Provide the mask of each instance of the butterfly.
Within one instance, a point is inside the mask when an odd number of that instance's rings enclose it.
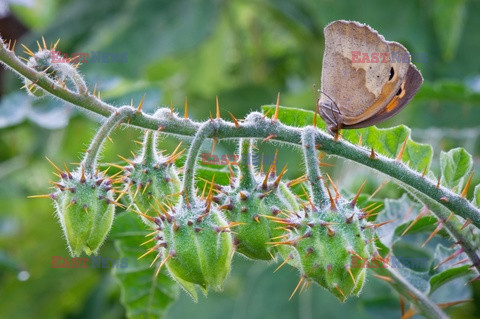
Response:
[[[407,49],[399,43],[385,40],[383,36],[369,26],[353,21],[337,20],[327,25],[324,30],[325,40],[325,49],[322,68],[321,95],[317,102],[318,112],[327,125],[327,129],[333,136],[341,129],[361,128],[370,126],[386,120],[401,111],[414,96],[423,82],[423,76],[411,61],[411,56]]]

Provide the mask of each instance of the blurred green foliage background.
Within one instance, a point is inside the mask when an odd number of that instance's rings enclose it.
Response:
[[[474,157],[476,171],[480,171],[480,32],[480,0],[349,1],[337,0],[234,0],[228,1],[170,0],[81,0],[9,0],[11,20],[0,20],[0,26],[6,30],[15,18],[27,30],[19,40],[33,49],[43,34],[48,44],[60,38],[59,51],[69,54],[75,52],[124,54],[128,57],[125,63],[85,63],[80,68],[90,86],[96,83],[103,99],[116,105],[129,104],[132,97],[137,104],[146,93],[144,110],[152,112],[158,107],[172,104],[182,113],[184,97],[188,95],[191,118],[205,120],[214,109],[215,96],[219,97],[224,117],[229,110],[238,118],[275,100],[277,92],[281,92],[281,105],[313,109],[315,104],[314,84],[319,86],[324,45],[323,26],[336,19],[350,19],[369,24],[388,39],[400,42],[408,48],[425,79],[424,85],[409,106],[393,119],[381,125],[387,127],[402,123],[412,128],[413,139],[433,145],[436,153],[454,147],[465,147]],[[126,312],[120,302],[120,289],[109,269],[51,269],[51,256],[68,257],[68,252],[50,201],[26,199],[28,195],[46,193],[52,176],[45,155],[59,163],[77,162],[98,125],[94,116],[80,112],[54,99],[33,100],[20,90],[21,81],[11,73],[3,71],[0,107],[0,318],[123,318]],[[291,301],[286,301],[298,280],[297,273],[286,268],[272,275],[275,265],[252,263],[237,257],[223,294],[213,293],[196,304],[183,292],[169,311],[167,318],[341,318],[400,317],[399,299],[386,284],[371,276],[361,299],[352,298],[343,305],[318,287],[313,287]],[[139,139],[141,132],[126,128],[113,134],[114,144],[107,144],[104,154],[104,162],[118,162],[117,154],[127,156],[139,146],[133,141]],[[354,191],[369,173],[365,168],[359,173],[342,161],[331,172],[342,188]],[[479,283],[472,285],[475,302],[452,310],[451,315],[460,318],[480,318]],[[280,155],[280,164],[300,161],[299,154],[283,148]],[[103,257],[117,257],[112,239],[100,250]],[[372,192],[383,179],[370,175],[367,190]],[[216,153],[233,152],[234,144],[219,143]],[[296,177],[302,174],[300,165],[289,165],[289,177]],[[392,188],[384,190],[383,197],[399,197],[399,189]],[[171,150],[178,141],[167,139],[164,147]],[[271,154],[275,147],[265,147],[262,151]],[[24,56],[21,49],[17,44],[17,53]]]

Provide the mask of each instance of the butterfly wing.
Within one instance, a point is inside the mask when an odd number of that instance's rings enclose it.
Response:
[[[344,127],[350,127],[372,117],[383,109],[395,95],[407,73],[410,63],[410,56],[407,50],[398,43],[385,41],[385,39],[369,26],[351,21],[338,20],[331,23],[325,29],[325,50],[322,71],[322,89],[323,94],[319,102],[320,113],[329,126]],[[396,52],[400,57],[409,59],[407,64],[402,61],[390,61],[390,51]]]

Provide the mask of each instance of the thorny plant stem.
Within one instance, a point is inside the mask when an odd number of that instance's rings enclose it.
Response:
[[[416,288],[410,284],[407,280],[392,267],[389,266],[385,268],[377,268],[373,270],[380,275],[389,278],[388,281],[391,286],[396,290],[413,304],[415,305],[416,310],[427,318],[436,319],[448,319],[448,316],[431,300]]]
[[[132,108],[127,106],[119,108],[108,118],[104,122],[93,138],[82,162],[82,166],[84,167],[86,172],[90,173],[96,171],[97,160],[103,144],[105,140],[110,133],[120,122],[133,113]]]
[[[329,198],[323,182],[323,178],[320,171],[320,165],[319,161],[317,157],[317,152],[315,142],[315,137],[316,129],[310,126],[304,128],[302,132],[302,144],[305,163],[307,175],[309,182],[311,186],[311,194],[312,200],[314,204],[317,208],[321,209],[327,206],[329,202]]]
[[[386,174],[401,182],[407,184],[453,212],[453,213],[471,221],[476,227],[480,229],[480,209],[476,207],[466,199],[442,186],[437,187],[436,183],[424,177],[419,173],[408,168],[405,164],[378,154],[374,158],[370,158],[370,150],[354,145],[345,141],[334,140],[331,136],[317,129],[314,139],[324,152],[351,160],[369,167]],[[21,76],[27,78],[46,91],[59,98],[84,109],[106,117],[110,116],[117,108],[102,101],[89,93],[81,94],[72,91],[67,88],[63,88],[47,77],[44,73],[38,72],[30,68],[17,58],[14,53],[8,50],[5,45],[0,45],[0,62]],[[230,139],[250,138],[259,139],[264,139],[271,135],[275,135],[271,140],[285,143],[299,147],[302,129],[284,125],[275,121],[262,117],[257,116],[253,121],[247,121],[236,127],[233,123],[222,121],[215,130],[205,138]],[[202,124],[194,121],[176,116],[159,118],[137,111],[131,118],[130,125],[142,128],[154,130],[161,129],[163,133],[167,133],[185,139],[194,136]]]

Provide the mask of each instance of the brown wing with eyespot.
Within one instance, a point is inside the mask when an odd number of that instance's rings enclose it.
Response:
[[[413,64],[410,64],[408,70],[407,74],[401,85],[401,86],[389,103],[385,107],[385,108],[378,112],[375,116],[358,123],[351,125],[342,127],[347,129],[352,128],[361,128],[371,126],[386,120],[392,117],[402,110],[415,95],[423,82],[423,78],[421,74]]]
[[[373,53],[386,53],[390,52],[390,47],[409,56],[408,51],[402,46],[394,42],[388,42],[374,30],[366,25],[356,22],[339,20],[331,23],[325,29],[325,50],[322,73],[322,92],[327,94],[322,96],[318,105],[327,105],[331,102],[327,95],[334,101],[341,115],[330,113],[330,119],[335,118],[339,127],[349,126],[364,121],[373,116],[385,107],[398,90],[407,72],[409,62],[405,65],[387,62],[353,63],[353,51],[367,54],[371,58]],[[324,117],[327,123],[332,121]],[[323,110],[328,115],[329,110]]]

